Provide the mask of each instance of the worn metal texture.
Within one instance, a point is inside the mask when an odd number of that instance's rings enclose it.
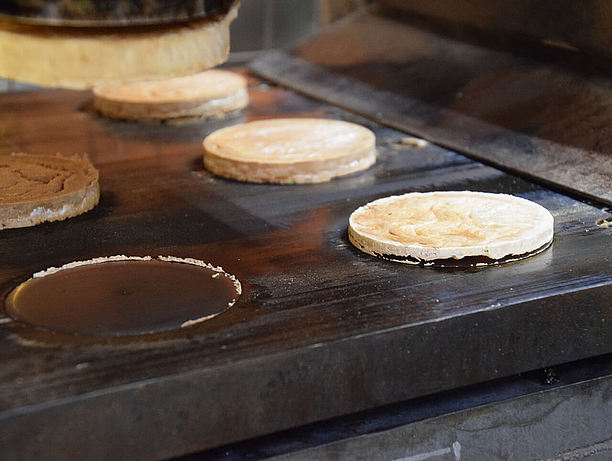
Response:
[[[440,0],[433,2],[418,0],[377,0],[382,4],[443,23],[447,27],[454,24],[457,29],[478,29],[487,30],[498,35],[505,33],[514,38],[526,38],[554,47],[577,50],[610,57],[612,52],[612,31],[609,26],[612,20],[612,4],[607,0],[585,0],[578,2],[571,0],[543,0],[536,3],[529,0],[472,0],[466,3],[460,0]]]
[[[285,90],[252,83],[250,109],[226,120],[180,125],[145,125],[101,119],[92,111],[89,92],[49,91],[4,95],[0,100],[0,154],[15,151],[67,155],[86,152],[100,170],[101,202],[95,209],[75,219],[0,232],[0,290],[3,294],[38,270],[76,260],[115,254],[191,257],[219,265],[239,278],[245,291],[234,307],[210,321],[178,332],[130,338],[100,339],[54,334],[22,325],[4,316],[0,320],[0,446],[4,459],[109,459],[163,458],[188,453],[398,401],[558,363],[611,352],[612,229],[596,226],[608,213],[431,144],[419,149],[401,141],[406,134],[376,125],[335,108]],[[551,249],[528,260],[490,268],[438,270],[407,266],[373,258],[354,249],[346,240],[347,218],[356,207],[378,197],[401,192],[460,189],[512,193],[539,202],[555,215],[555,241]],[[316,185],[289,186],[245,184],[213,177],[202,169],[202,138],[214,129],[243,120],[291,115],[342,118],[370,125],[378,137],[379,162],[368,171]]]
[[[333,419],[282,432],[181,457],[176,461],[198,461],[222,459],[228,461],[248,459],[334,460],[347,459],[424,461],[509,459],[562,461],[608,459],[612,448],[612,396],[609,391],[612,387],[612,355],[607,355],[443,392]]]
[[[609,460],[612,456],[612,374],[570,386],[524,395],[511,399],[415,422],[384,431],[358,436],[308,449],[270,458],[276,461],[286,460],[301,461],[323,460],[380,461],[389,460],[422,461],[459,461],[463,460],[514,461],[527,461],[531,460],[554,461],[582,460],[589,461]]]
[[[588,73],[590,65],[570,54],[548,60],[539,60],[488,47],[484,44],[467,43],[414,27],[410,23],[373,11],[318,35],[289,54],[278,51],[272,51],[251,63],[249,67],[265,78],[360,114],[385,125],[415,134],[489,164],[553,187],[608,205],[612,204],[612,80],[602,75]]]

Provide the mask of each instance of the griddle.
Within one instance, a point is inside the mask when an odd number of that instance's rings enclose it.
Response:
[[[90,93],[55,90],[8,94],[0,98],[0,153],[69,154],[86,152],[100,171],[101,202],[94,210],[74,219],[27,228],[3,230],[0,235],[0,289],[4,295],[39,269],[103,255],[168,255],[197,258],[218,265],[239,278],[245,291],[233,308],[203,324],[176,332],[129,338],[92,338],[56,334],[28,327],[3,315],[0,319],[0,446],[4,459],[108,459],[167,458],[442,391],[552,365],[612,352],[612,259],[611,230],[595,223],[610,216],[600,204],[594,206],[431,143],[420,149],[401,142],[408,135],[333,106],[251,77],[251,107],[224,120],[185,124],[146,125],[102,119],[92,111]],[[378,197],[411,191],[467,190],[516,194],[545,206],[555,216],[555,241],[548,251],[523,261],[485,268],[436,269],[407,266],[371,257],[351,247],[346,237],[348,215],[356,208]],[[293,115],[337,118],[362,123],[376,132],[379,160],[370,170],[321,184],[291,186],[246,184],[218,178],[203,170],[201,140],[214,129],[241,121]]]

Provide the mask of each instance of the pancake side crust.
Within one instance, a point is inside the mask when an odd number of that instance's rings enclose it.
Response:
[[[99,193],[98,172],[86,157],[81,158],[69,158],[57,156],[44,156],[23,154],[0,155],[0,229],[28,227],[47,221],[57,221],[76,216],[92,209],[99,202]]]
[[[232,72],[220,70],[210,70],[189,76],[173,78],[168,80],[141,82],[123,85],[108,85],[94,88],[94,106],[102,114],[111,118],[139,121],[158,121],[180,118],[193,118],[222,117],[228,113],[245,108],[249,101],[246,78]]]
[[[345,175],[369,168],[376,160],[375,135],[369,129],[353,123],[323,119],[272,119],[232,126],[214,132],[204,140],[204,165],[208,170],[217,175],[241,181],[261,183],[316,183],[328,181],[335,177]]]

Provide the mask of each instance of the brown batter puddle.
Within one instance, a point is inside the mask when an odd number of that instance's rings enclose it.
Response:
[[[27,324],[58,332],[94,336],[114,336],[137,335],[167,331],[197,323],[219,314],[233,305],[240,293],[240,286],[232,276],[221,271],[201,266],[153,259],[148,261],[134,260],[106,262],[63,269],[38,278],[32,278],[13,289],[5,300],[5,309],[10,316]]]

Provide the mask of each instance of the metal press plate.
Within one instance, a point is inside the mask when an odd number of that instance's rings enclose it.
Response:
[[[157,25],[213,18],[224,15],[235,2],[235,0],[149,0],[145,2],[137,0],[43,0],[39,1],[17,0],[8,0],[0,3],[0,19],[27,24],[49,26],[100,27],[135,26]]]

